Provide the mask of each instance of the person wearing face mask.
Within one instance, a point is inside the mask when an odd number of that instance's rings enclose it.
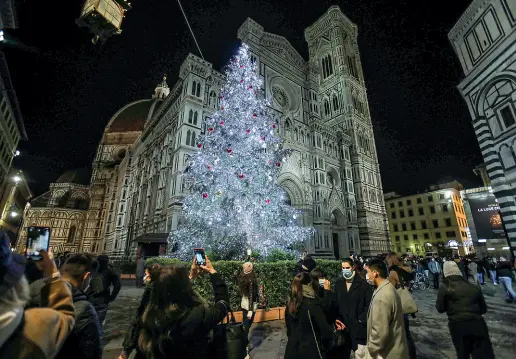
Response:
[[[341,261],[342,276],[337,279],[335,283],[334,303],[333,305],[336,319],[335,325],[342,338],[342,344],[338,349],[333,351],[330,358],[349,359],[353,350],[355,354],[355,358],[360,359],[365,357],[366,334],[367,312],[370,305],[372,294],[372,288],[361,276],[357,274],[355,263],[351,258],[346,258]]]
[[[101,336],[101,328],[97,314],[92,304],[88,301],[85,293],[90,285],[93,264],[94,258],[88,254],[78,254],[70,257],[63,265],[61,269],[63,280],[69,284],[72,294],[74,308],[75,326],[63,345],[56,359],[74,358],[77,359],[102,359]]]
[[[375,290],[373,294],[367,317],[367,342],[366,359],[409,359],[409,351],[405,332],[403,311],[400,297],[394,286],[387,278],[389,273],[386,265],[381,259],[372,259],[366,266],[367,274],[366,278],[368,283],[375,286]]]

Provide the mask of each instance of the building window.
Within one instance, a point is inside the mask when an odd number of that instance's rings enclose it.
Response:
[[[405,216],[405,214],[403,210],[401,210],[399,211],[400,217],[400,218],[404,218]]]
[[[398,206],[401,207],[403,206],[403,202],[402,201],[398,201]]]
[[[395,204],[391,202],[389,205],[391,209],[395,207],[394,205]]]
[[[412,230],[416,230],[416,224],[413,222],[410,223],[411,229]]]
[[[402,230],[404,231],[408,230],[407,229],[406,223],[402,223]]]
[[[193,119],[193,124],[196,125],[197,125],[198,118],[198,114],[197,110],[194,114]]]
[[[443,212],[448,212],[449,211],[448,206],[449,205],[446,204],[442,205],[442,208]]]
[[[419,209],[418,207],[418,211],[419,215],[424,215],[424,210],[421,206]]]
[[[429,239],[429,234],[428,233],[424,233],[424,239]]]
[[[445,199],[445,195],[442,193],[439,194],[439,199],[441,200]]]
[[[408,216],[411,217],[414,215],[413,211],[414,210],[410,209],[408,211]]]
[[[400,241],[400,237],[398,234],[396,237],[395,235],[395,240],[398,241]]]
[[[193,110],[189,110],[188,121],[189,124],[192,124],[193,120]]]
[[[67,243],[74,243],[76,232],[76,226],[72,225],[69,230],[68,232]]]
[[[327,101],[329,100],[324,100],[324,106],[325,112],[325,116],[329,116],[331,111],[329,102]]]
[[[451,218],[445,218],[445,223],[447,227],[450,227],[452,225],[451,220]]]
[[[425,221],[421,221],[421,228],[423,229],[427,229],[427,222]]]
[[[393,230],[394,232],[398,232],[398,225],[396,224],[393,225]]]
[[[441,233],[440,232],[436,232],[435,235],[436,239],[441,239]]]
[[[355,78],[358,79],[358,72],[355,61],[354,57],[350,56],[347,56],[346,61],[347,59],[347,63],[349,74]]]
[[[339,105],[338,100],[336,96],[333,96],[333,110],[336,111],[339,109]]]
[[[413,240],[417,240],[418,239],[418,235],[417,234],[413,234]]]
[[[323,58],[322,61],[322,65],[323,79],[324,79],[331,75],[333,72],[332,62],[331,55],[328,54],[328,55]]]
[[[194,97],[196,93],[197,83],[198,82],[194,81],[192,82],[191,91],[191,95],[194,95]]]
[[[431,194],[429,197],[428,195],[428,200],[429,202],[433,202],[433,197]]]
[[[419,196],[416,200],[417,204],[421,204],[422,202],[422,200]]]
[[[407,206],[410,206],[411,205],[411,201],[409,198],[406,202]]]
[[[515,116],[513,110],[510,105],[506,105],[506,106],[502,108],[499,110],[499,114],[501,118],[505,128],[511,127],[512,126],[516,123]]]
[[[433,228],[438,228],[439,226],[438,221],[439,220],[435,219],[431,222],[433,223]]]
[[[433,215],[434,213],[435,215],[436,211],[434,206],[430,206],[430,211]]]
[[[448,238],[455,238],[456,236],[456,235],[455,231],[447,231],[446,234]]]
[[[404,235],[404,240],[407,241],[408,241],[408,235]]]
[[[217,100],[215,91],[212,90],[210,93],[209,100],[209,106],[213,108],[216,108]]]
[[[392,212],[391,214],[391,218],[394,219],[396,219],[396,212]]]

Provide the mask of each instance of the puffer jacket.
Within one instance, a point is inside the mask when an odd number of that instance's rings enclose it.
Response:
[[[483,295],[481,289],[477,286],[468,282],[461,276],[454,275],[445,278],[442,283],[439,289],[436,304],[436,308],[439,313],[447,312],[449,322],[459,322],[463,321],[483,319],[482,315],[487,312],[487,306]]]
[[[69,358],[80,359],[102,359],[101,337],[102,333],[101,328],[97,314],[92,304],[88,302],[86,294],[70,284],[72,293],[75,318],[75,327],[66,340],[56,359],[65,359]]]

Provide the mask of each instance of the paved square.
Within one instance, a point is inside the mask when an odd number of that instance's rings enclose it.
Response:
[[[418,352],[418,359],[451,359],[456,357],[448,329],[448,320],[446,314],[439,314],[435,308],[436,290],[428,289],[424,291],[415,290],[414,295],[419,307],[419,312],[416,318],[410,320],[411,330]],[[497,359],[514,359],[516,355],[516,336],[514,331],[516,320],[516,304],[506,304],[501,287],[497,285],[494,297],[486,296],[488,307],[488,312],[485,316]],[[125,282],[117,300],[110,306],[104,330],[107,343],[104,353],[104,359],[112,359],[117,357],[121,350],[123,337],[133,317],[143,289],[133,287],[131,282]],[[282,359],[287,341],[284,321],[274,321],[265,323],[255,324],[252,329],[252,335],[251,340],[255,348],[250,354],[253,359]],[[493,284],[486,284],[489,288],[493,288]]]

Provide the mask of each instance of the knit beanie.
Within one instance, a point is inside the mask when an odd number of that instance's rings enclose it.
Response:
[[[248,274],[252,272],[253,270],[253,264],[251,262],[247,262],[243,264],[243,270],[244,274]]]
[[[455,275],[462,276],[462,274],[458,267],[457,263],[453,261],[446,261],[443,268],[444,276],[447,277]]]

